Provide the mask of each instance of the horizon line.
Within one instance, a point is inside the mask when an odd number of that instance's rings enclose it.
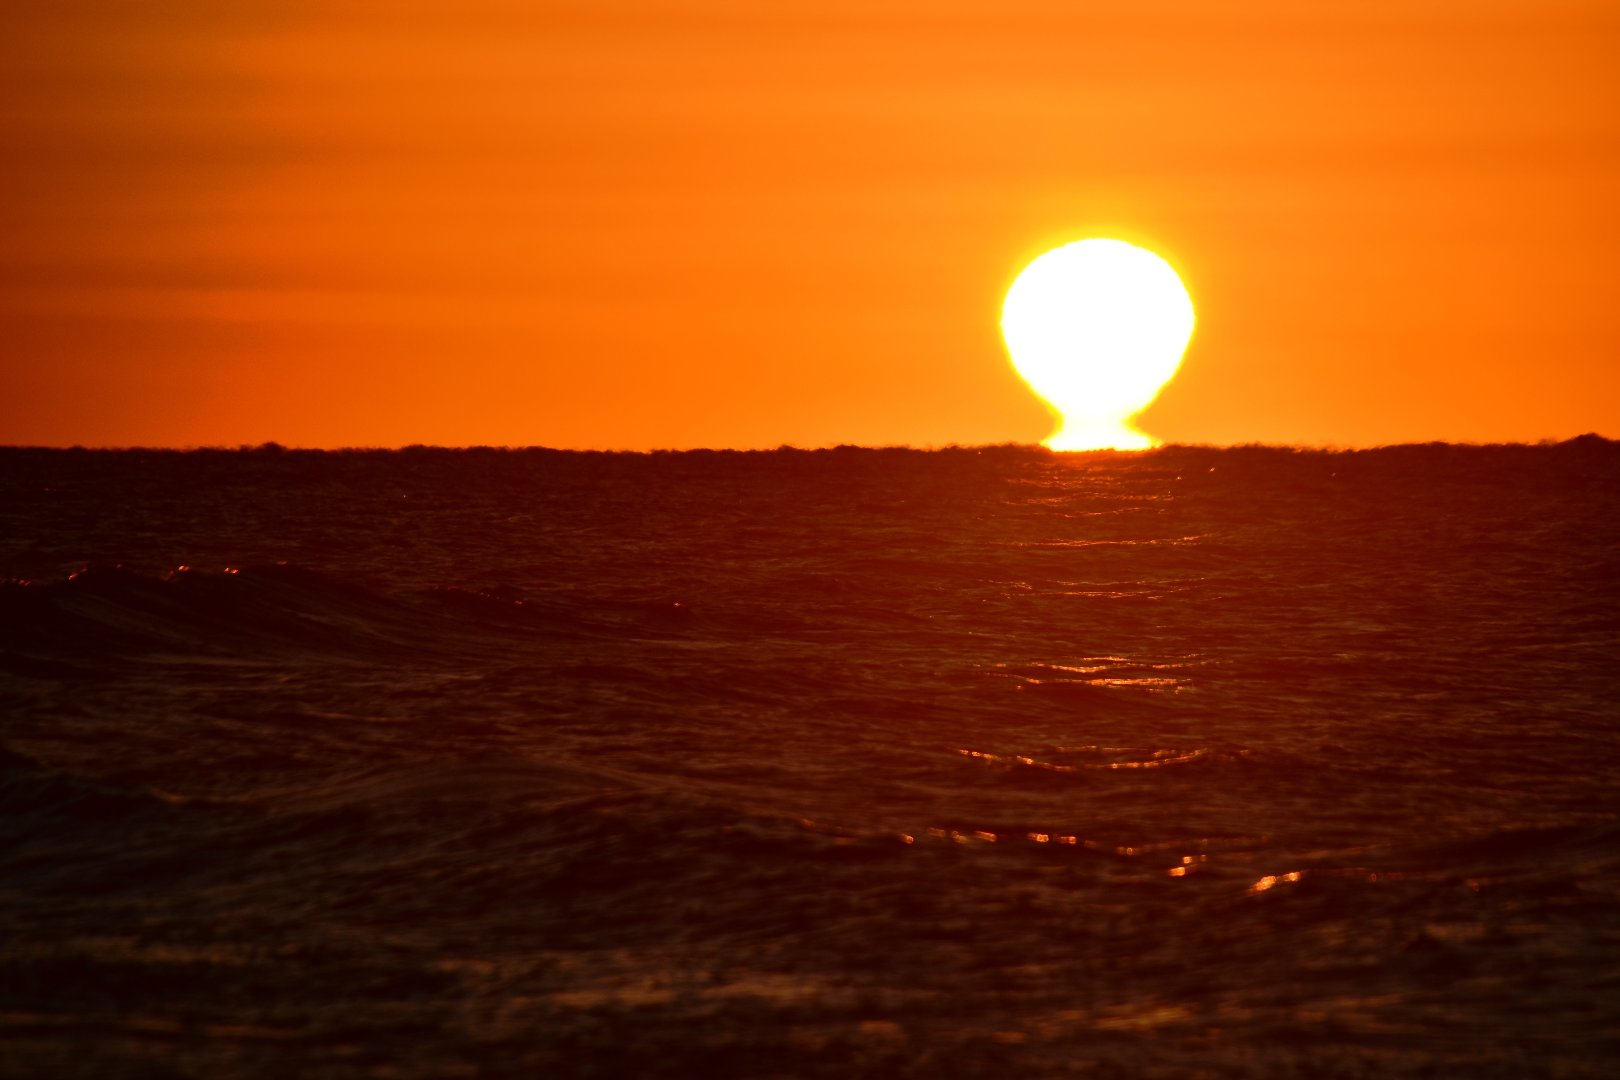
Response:
[[[646,449],[553,447],[542,444],[429,444],[310,446],[283,444],[272,439],[261,443],[166,445],[139,444],[117,445],[86,445],[0,444],[0,452],[121,453],[348,454],[424,452],[449,453],[475,452],[584,454],[645,456],[687,454],[754,454],[900,451],[918,453],[1005,451],[1036,452],[1058,457],[1104,454],[1117,455],[1148,455],[1167,450],[1224,450],[1257,449],[1323,453],[1351,453],[1415,447],[1536,448],[1599,442],[1613,444],[1620,440],[1593,431],[1563,438],[1546,437],[1535,441],[1412,440],[1362,445],[1248,442],[1230,443],[1168,442],[1140,449],[1104,448],[1055,450],[1040,443],[939,444],[935,445],[845,443],[804,446],[786,443],[773,447],[655,447]]]

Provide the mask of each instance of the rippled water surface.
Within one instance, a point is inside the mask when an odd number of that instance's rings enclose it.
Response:
[[[522,451],[104,453],[0,450],[0,739],[0,1072],[48,1076],[1373,1076],[1610,1077],[1620,1053],[1620,447],[1591,437],[1546,447],[1406,447],[1342,454],[1252,448],[1059,455],[1028,449],[612,455]]]

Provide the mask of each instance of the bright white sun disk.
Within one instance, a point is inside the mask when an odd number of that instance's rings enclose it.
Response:
[[[1128,421],[1148,406],[1177,370],[1195,324],[1191,299],[1173,268],[1156,254],[1118,240],[1090,239],[1061,246],[1038,257],[1019,275],[1003,300],[1001,327],[1014,366],[1029,385],[1061,415],[1060,426],[1044,443],[1055,450],[1110,448],[1142,449],[1156,444]]]

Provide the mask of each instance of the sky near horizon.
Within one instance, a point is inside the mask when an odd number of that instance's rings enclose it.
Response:
[[[240,2],[224,5],[63,0],[0,12],[0,223],[0,444],[394,446],[420,442],[626,449],[1039,442],[1053,421],[1008,364],[996,321],[1017,270],[1044,249],[1092,235],[1145,244],[1179,269],[1199,322],[1180,372],[1140,421],[1162,441],[1363,446],[1402,441],[1523,441],[1620,432],[1620,198],[1620,6],[1610,0],[1135,3],[795,0],[395,3]]]

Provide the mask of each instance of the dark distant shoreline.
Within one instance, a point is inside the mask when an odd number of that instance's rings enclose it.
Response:
[[[877,453],[894,454],[1024,454],[1080,458],[1095,455],[1150,455],[1179,452],[1268,452],[1298,454],[1347,455],[1405,452],[1420,449],[1477,450],[1614,449],[1620,441],[1590,432],[1564,439],[1546,439],[1533,442],[1450,442],[1442,440],[1393,443],[1362,447],[1322,446],[1252,442],[1220,445],[1200,443],[1170,443],[1144,450],[1101,449],[1057,452],[1038,444],[1011,443],[917,447],[902,445],[870,446],[844,443],[829,447],[802,447],[785,444],[774,448],[658,448],[649,450],[556,448],[541,445],[519,446],[412,444],[400,447],[293,447],[274,442],[234,446],[49,446],[26,444],[0,444],[0,454],[35,453],[85,454],[231,455],[516,454],[635,457]]]

